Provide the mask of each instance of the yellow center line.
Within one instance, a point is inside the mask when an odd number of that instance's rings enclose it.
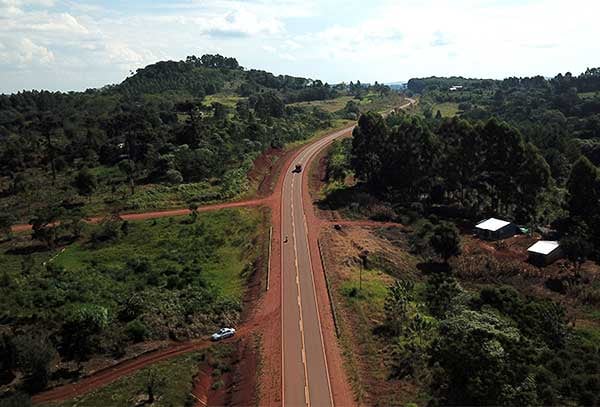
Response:
[[[299,319],[299,327],[301,334],[301,349],[302,361],[304,369],[305,385],[305,397],[306,405],[310,407],[310,397],[308,379],[308,374],[306,358],[306,354],[303,319],[302,311],[301,290],[299,279],[299,272],[298,257],[295,222],[293,199],[294,189],[294,182],[295,178],[292,178],[291,187],[291,198],[292,233],[295,257],[294,261],[296,274],[296,281],[298,293]]]

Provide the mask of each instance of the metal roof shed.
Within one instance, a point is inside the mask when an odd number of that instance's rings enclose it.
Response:
[[[490,240],[497,240],[506,238],[512,236],[516,234],[518,229],[516,225],[508,221],[503,220],[494,218],[489,218],[478,223],[475,227],[475,232],[477,236],[483,239]]]
[[[542,240],[537,242],[528,248],[528,252],[529,260],[531,263],[541,267],[542,266],[548,265],[562,257],[562,251],[560,245],[558,241],[550,241]]]

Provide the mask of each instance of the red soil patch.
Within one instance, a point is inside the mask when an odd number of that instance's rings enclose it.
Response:
[[[212,368],[208,367],[204,367],[199,369],[199,371],[194,381],[192,393],[196,401],[195,407],[208,407],[208,395],[210,391],[212,384]]]
[[[253,338],[249,337],[244,339],[238,344],[237,357],[239,361],[236,365],[231,376],[231,381],[229,385],[229,390],[231,394],[227,401],[227,405],[232,406],[245,406],[256,405],[258,401],[257,386],[257,372],[259,357],[253,343]]]

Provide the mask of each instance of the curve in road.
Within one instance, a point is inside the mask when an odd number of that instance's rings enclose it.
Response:
[[[282,389],[282,404],[290,406],[333,406],[334,402],[322,329],[313,271],[306,218],[304,210],[302,174],[309,166],[312,159],[323,149],[337,139],[349,135],[354,125],[327,136],[301,150],[287,169],[283,184],[281,200],[281,285]],[[301,172],[293,171],[297,164],[302,164],[305,169]],[[409,98],[407,103],[399,108],[404,109],[416,102]]]
[[[308,239],[308,229],[304,210],[302,173],[292,171],[296,164],[301,163],[306,171],[313,157],[336,139],[349,134],[353,126],[334,133],[308,146],[298,154],[297,158],[289,167],[285,176],[281,201],[282,227],[281,231],[282,309],[282,397],[284,405],[295,406],[313,405],[318,406],[334,406],[319,312]]]

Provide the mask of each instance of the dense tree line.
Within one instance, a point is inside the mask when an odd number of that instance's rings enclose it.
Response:
[[[592,67],[577,77],[569,73],[560,74],[549,80],[541,76],[521,78],[513,77],[502,80],[451,78],[431,78],[411,79],[407,85],[411,92],[422,94],[421,100],[426,116],[433,117],[437,112],[433,111],[435,103],[451,102],[458,104],[459,112],[462,117],[473,120],[485,120],[495,116],[518,128],[527,141],[531,141],[541,150],[549,165],[556,180],[560,183],[565,181],[569,166],[580,152],[587,156],[595,165],[600,165],[600,157],[598,153],[598,139],[600,135],[600,69]],[[463,86],[457,90],[449,90],[455,86]]]
[[[598,168],[583,155],[563,174],[565,187],[560,187],[543,155],[533,143],[527,142],[518,130],[509,124],[493,118],[481,123],[458,118],[429,122],[419,117],[395,114],[384,118],[377,114],[367,113],[361,117],[355,130],[350,151],[350,164],[355,174],[371,191],[396,205],[430,210],[446,208],[447,213],[476,220],[488,216],[501,216],[529,226],[553,224],[567,241],[565,248],[575,259],[600,258],[600,215],[600,181]],[[342,174],[347,167],[344,160],[338,159],[331,170]]]
[[[493,119],[483,123],[472,123],[459,119],[446,120],[433,127],[417,116],[392,115],[385,119],[376,114],[370,113],[362,116],[354,133],[352,152],[352,163],[357,175],[376,191],[393,194],[394,199],[407,204],[416,201],[429,204],[449,202],[457,204],[475,214],[487,213],[498,213],[513,216],[523,222],[527,222],[540,219],[540,195],[548,192],[553,185],[549,168],[544,159],[533,145],[525,142],[519,131],[506,124]]]
[[[36,183],[49,173],[50,182],[61,190],[66,188],[64,178],[73,178],[69,182],[82,196],[90,197],[101,180],[91,180],[89,168],[117,168],[133,193],[137,184],[156,183],[174,184],[240,178],[235,171],[247,171],[253,158],[268,147],[280,147],[288,142],[301,139],[315,130],[329,125],[332,116],[284,105],[288,101],[323,99],[335,96],[336,91],[321,82],[287,76],[275,76],[267,72],[245,71],[235,59],[213,54],[200,57],[188,57],[186,61],[160,62],[142,69],[119,85],[103,89],[76,93],[34,91],[0,96],[0,176],[4,177],[0,187],[4,196],[24,195],[38,188]],[[239,101],[234,108],[220,103],[204,103],[202,98],[221,90],[226,86]],[[253,91],[243,97],[235,87],[245,87]]]

